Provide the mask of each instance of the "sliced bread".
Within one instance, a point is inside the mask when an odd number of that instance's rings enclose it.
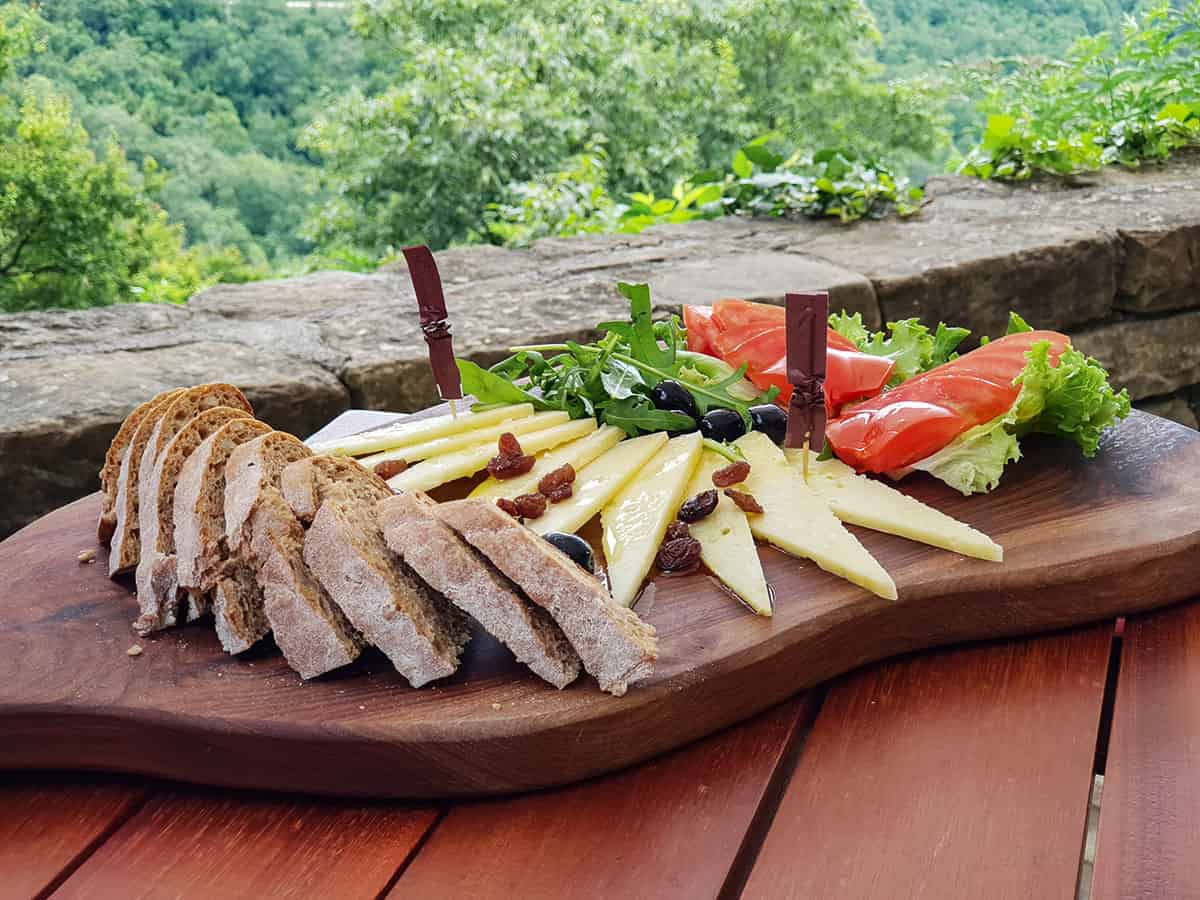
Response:
[[[235,386],[217,383],[188,388],[175,396],[159,416],[146,416],[136,432],[127,455],[129,466],[124,485],[118,484],[118,524],[113,536],[109,561],[110,575],[133,568],[137,565],[140,550],[139,511],[141,502],[152,502],[147,485],[143,484],[140,476],[143,471],[149,473],[158,457],[183,426],[202,411],[217,406],[226,406],[252,413],[249,402]]]
[[[226,464],[224,502],[225,534],[226,546],[232,551],[243,542],[242,534],[260,490],[267,486],[278,486],[283,469],[293,462],[311,456],[312,452],[304,442],[287,432],[274,431],[239,446],[232,451]]]
[[[270,633],[271,627],[265,611],[263,593],[247,550],[243,552],[236,552],[216,579],[211,593],[216,633],[225,651],[232,654],[244,652]]]
[[[101,510],[97,527],[97,535],[100,543],[108,545],[116,528],[116,506],[119,476],[122,462],[139,425],[152,410],[166,401],[169,395],[178,395],[180,389],[163,392],[136,407],[125,419],[109,446],[99,475],[101,484]]]
[[[504,644],[537,675],[560,689],[573,681],[580,672],[580,660],[561,630],[546,611],[521,596],[504,576],[436,516],[433,500],[423,493],[415,492],[386,498],[377,504],[377,514],[386,544],[427,584],[474,618],[490,633]]]
[[[443,597],[430,589],[386,546],[375,513],[375,504],[393,493],[380,478],[348,458],[315,456],[287,466],[280,480],[285,496],[300,519],[312,518],[304,542],[304,560],[341,610],[370,644],[379,647],[414,688],[454,673],[469,635],[466,616]]]
[[[303,559],[305,530],[275,487],[267,486],[262,489],[253,507],[249,521],[249,549],[264,602],[264,611],[277,643],[290,666],[306,680],[345,665],[358,657],[363,647],[362,638],[313,576]]]
[[[148,471],[142,471],[139,482],[145,486],[139,508],[140,557],[135,572],[140,615],[133,628],[141,635],[175,625],[179,618],[180,585],[176,576],[176,547],[173,511],[176,488],[187,463],[204,442],[229,423],[238,420],[254,422],[244,410],[223,406],[216,406],[201,413],[191,420],[173,437]]]
[[[527,527],[488,501],[465,499],[434,506],[437,515],[491,561],[533,601],[548,611],[580,656],[585,669],[596,678],[602,689],[620,697],[629,684],[650,675],[658,653],[654,628],[640,619],[634,611],[615,603],[600,582]]]

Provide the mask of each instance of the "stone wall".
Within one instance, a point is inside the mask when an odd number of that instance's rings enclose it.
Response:
[[[595,322],[623,314],[625,306],[613,287],[618,280],[647,280],[661,310],[728,296],[780,301],[787,290],[830,289],[832,307],[861,312],[872,326],[910,315],[965,324],[978,334],[1001,332],[1012,308],[1040,327],[1067,330],[1080,348],[1100,358],[1143,407],[1196,427],[1200,408],[1200,159],[1198,155],[1140,173],[1113,171],[1073,182],[1008,186],[948,177],[932,179],[929,206],[915,219],[843,226],[830,222],[728,219],[651,229],[641,235],[542,240],[526,252],[481,246],[439,253],[458,354],[484,362],[496,360],[513,343],[588,336]],[[223,379],[242,386],[265,421],[303,436],[349,406],[412,411],[435,398],[406,274],[386,270],[367,275],[330,272],[276,281],[214,287],[182,307],[134,305],[92,310],[0,316],[0,537],[44,512],[93,490],[106,445],[129,408],[158,391],[176,386]]]

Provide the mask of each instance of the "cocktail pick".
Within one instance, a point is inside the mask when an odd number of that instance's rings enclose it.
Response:
[[[828,311],[828,294],[824,292],[786,294],[786,360],[788,381],[793,385],[785,444],[789,448],[803,447],[806,451],[803,457],[807,481],[808,447],[823,448],[826,417],[824,386],[826,367]]]
[[[406,260],[418,303],[421,328],[429,349],[430,365],[442,399],[450,402],[463,398],[460,373],[455,362],[447,310],[438,269],[432,253],[426,245],[405,247],[402,251]]]

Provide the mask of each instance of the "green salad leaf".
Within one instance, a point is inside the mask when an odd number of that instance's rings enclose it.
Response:
[[[829,324],[832,329],[855,344],[860,351],[892,360],[896,364],[888,386],[900,384],[916,375],[956,358],[956,349],[971,332],[967,329],[939,323],[933,333],[915,317],[886,324],[886,332],[871,332],[864,326],[860,312],[850,315],[843,313],[830,316]]]

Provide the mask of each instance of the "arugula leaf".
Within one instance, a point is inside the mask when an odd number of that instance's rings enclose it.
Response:
[[[965,328],[948,326],[943,322],[939,322],[933,338],[933,345],[926,369],[935,368],[958,357],[957,348],[970,334],[970,330]]]
[[[630,301],[631,326],[626,336],[632,355],[642,362],[659,369],[673,369],[675,362],[675,344],[664,348],[659,344],[652,318],[652,306],[648,284],[633,284],[622,282],[617,285],[620,293]]]
[[[599,377],[604,388],[610,397],[618,400],[627,398],[633,395],[635,387],[644,386],[645,382],[637,368],[619,359],[609,359],[606,366],[600,372]]]
[[[1021,316],[1014,311],[1010,311],[1006,334],[1009,335],[1016,333],[1022,333],[1034,330]]]
[[[457,359],[456,363],[460,373],[464,393],[472,395],[480,403],[490,404],[499,403],[507,404],[532,403],[537,410],[546,410],[554,408],[541,398],[519,387],[502,375],[482,368],[469,360]]]
[[[734,444],[721,442],[715,440],[710,438],[703,438],[702,443],[703,447],[714,452],[728,460],[732,463],[741,461],[745,461],[745,456],[741,449]]]
[[[698,425],[692,417],[676,411],[662,410],[655,407],[644,396],[636,395],[612,401],[603,408],[603,418],[606,423],[620,428],[632,437],[645,432],[668,431],[694,431]]]

